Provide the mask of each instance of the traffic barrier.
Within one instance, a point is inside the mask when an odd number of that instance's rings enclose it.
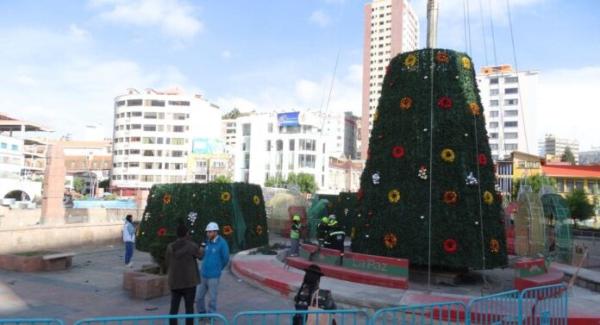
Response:
[[[502,324],[517,324],[520,318],[519,313],[519,293],[516,289],[509,291],[472,299],[467,306],[469,324],[483,325]]]
[[[552,285],[539,287],[529,288],[522,291],[519,297],[519,314],[521,318],[519,325],[566,325],[568,321],[568,298],[567,287],[562,283],[557,285]]]
[[[0,319],[0,325],[64,325],[63,321],[58,319],[46,318],[29,318],[31,319],[23,318],[19,319],[15,318],[13,319]]]
[[[385,325],[389,323],[394,325],[413,324],[444,324],[448,325],[459,324],[464,324],[466,305],[461,302],[447,302],[441,303],[407,306],[397,307],[381,309],[376,312],[371,319],[370,325]]]
[[[229,324],[226,318],[219,314],[179,314],[177,315],[167,315],[145,316],[104,317],[90,318],[76,321],[74,325],[109,325],[113,324],[118,325],[124,325],[128,324],[137,325],[142,325],[146,324],[150,325],[159,324],[173,324],[199,325],[200,323],[214,325],[227,325]]]
[[[334,319],[337,325],[344,325],[342,324],[352,325],[369,324],[370,319],[368,314],[365,310],[350,309],[345,310],[287,310],[265,311],[252,311],[242,312],[235,315],[233,321],[233,325],[252,325],[259,324],[263,325],[268,324],[280,325],[303,324],[326,325],[331,325]]]

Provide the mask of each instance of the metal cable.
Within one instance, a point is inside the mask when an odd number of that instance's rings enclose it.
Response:
[[[433,177],[433,144],[434,122],[434,50],[430,48],[430,152],[429,169],[430,173],[429,182],[429,194],[428,217],[428,286],[428,290],[430,290],[431,280],[431,270],[432,240],[432,191],[433,187],[432,183]]]
[[[480,17],[481,22],[482,40],[483,38],[484,52],[485,64],[487,67],[488,63],[487,44],[485,32],[485,24],[484,20],[483,7],[482,0],[478,0],[479,5]]]
[[[509,26],[511,39],[512,51],[514,64],[517,77],[517,84],[519,91],[518,90],[519,105],[523,113],[522,115],[523,127],[523,132],[525,139],[525,146],[526,152],[529,152],[529,145],[527,135],[526,121],[525,114],[525,106],[522,100],[522,93],[520,85],[519,71],[517,58],[516,51],[515,41],[513,32],[512,19],[509,0],[506,0],[507,13],[509,22]]]
[[[497,58],[496,44],[495,37],[494,29],[493,16],[493,8],[491,0],[488,0],[489,7],[490,11],[490,24],[492,40],[492,47],[493,51],[494,65],[496,66],[498,65]]]

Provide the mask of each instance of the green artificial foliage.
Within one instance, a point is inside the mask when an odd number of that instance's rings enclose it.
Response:
[[[342,227],[346,233],[347,238],[351,238],[353,231],[352,229],[356,229],[356,225],[354,223],[355,220],[357,220],[358,206],[357,193],[345,192],[340,192],[338,198],[338,202],[335,206],[335,214],[339,223]]]
[[[241,183],[226,184],[222,183],[212,183],[204,184],[191,183],[187,184],[163,184],[153,186],[148,197],[147,204],[138,232],[136,246],[138,250],[149,252],[164,271],[164,255],[168,244],[176,239],[176,228],[179,223],[183,223],[189,227],[193,241],[200,243],[205,239],[205,226],[212,221],[217,222],[220,228],[219,234],[226,239],[232,252],[258,247],[268,244],[268,232],[264,202],[261,188],[256,185]]]
[[[360,204],[352,246],[353,250],[369,254],[407,258],[412,265],[429,265],[446,269],[488,269],[507,265],[506,242],[499,194],[495,190],[495,176],[482,107],[472,62],[466,54],[444,49],[427,49],[401,54],[392,59],[386,73],[370,139],[366,165],[361,177]]]

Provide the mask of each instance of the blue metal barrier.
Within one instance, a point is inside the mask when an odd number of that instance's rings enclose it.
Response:
[[[376,312],[371,319],[370,325],[375,325],[379,324],[384,325],[388,323],[395,325],[412,324],[445,324],[449,325],[456,324],[464,324],[466,305],[461,302],[447,302],[443,303],[406,306],[381,309]]]
[[[568,298],[567,287],[561,283],[557,285],[553,285],[529,288],[522,291],[519,297],[519,312],[522,322],[518,325],[566,325],[568,321]]]
[[[252,311],[242,312],[235,315],[233,321],[233,325],[252,325],[259,324],[264,325],[269,324],[280,325],[303,324],[326,325],[331,325],[334,319],[337,325],[350,325],[369,324],[369,316],[367,312],[363,310],[353,309],[345,310],[293,310],[271,311]],[[296,317],[296,323],[294,323],[294,317]]]
[[[96,318],[90,318],[77,321],[74,325],[105,325],[116,324],[121,325],[125,324],[140,325],[146,324],[150,325],[159,324],[167,324],[171,323],[180,324],[192,324],[197,325],[201,324],[220,325],[228,325],[227,319],[223,316],[219,314],[179,314],[177,315],[167,315],[145,316],[104,317]]]
[[[472,299],[467,306],[468,324],[484,325],[507,324],[519,324],[519,313],[520,307],[519,292],[516,290],[513,290]]]
[[[24,318],[22,319],[18,319],[14,318],[16,319],[0,319],[0,325],[64,325],[63,321],[58,319],[44,318],[36,318],[28,319]]]

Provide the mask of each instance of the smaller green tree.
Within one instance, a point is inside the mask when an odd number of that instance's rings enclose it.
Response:
[[[550,186],[556,190],[557,186],[556,179],[547,177],[541,174],[536,174],[538,175],[534,175],[527,177],[523,182],[531,187],[533,192],[538,193],[544,185]],[[518,178],[514,178],[513,181],[512,198],[515,199],[517,198],[521,185],[522,179]]]
[[[579,189],[577,189],[567,195],[566,199],[571,215],[571,217],[580,221],[583,221],[588,219],[594,215],[594,207],[589,201],[584,191]]]
[[[566,146],[564,152],[561,156],[560,160],[562,161],[560,162],[568,162],[572,165],[575,165],[576,163],[574,155],[570,147],[568,146]]]
[[[285,188],[287,184],[286,180],[283,179],[281,175],[277,174],[279,175],[277,175],[273,177],[268,177],[265,182],[265,187]]]
[[[83,194],[83,192],[85,188],[85,181],[83,178],[77,177],[73,179],[73,187],[75,191],[81,194]]]
[[[98,186],[99,187],[104,189],[104,191],[108,191],[110,186],[110,180],[108,179],[104,179],[106,180],[101,181]]]
[[[216,183],[227,184],[232,183],[232,181],[230,177],[223,175],[219,175],[215,177],[215,178],[212,182]]]
[[[316,182],[314,178],[314,175],[306,173],[300,173],[296,175],[295,176],[295,181],[294,183],[298,185],[300,187],[300,191],[304,193],[313,193],[317,191],[318,187]],[[288,178],[288,184],[289,184],[293,183]]]

